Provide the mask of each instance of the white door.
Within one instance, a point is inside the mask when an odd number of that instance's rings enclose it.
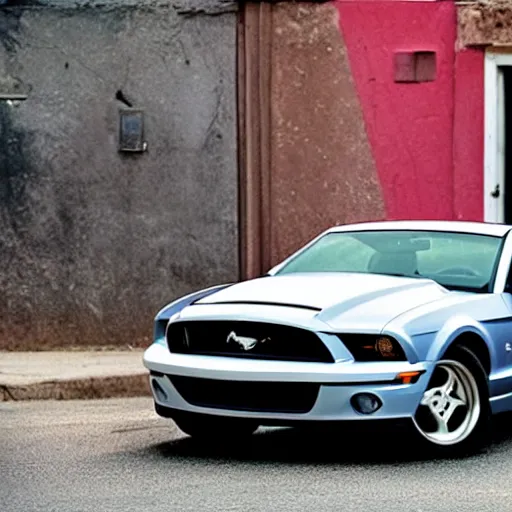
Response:
[[[505,83],[503,70],[505,66],[512,66],[512,54],[486,53],[485,65],[485,139],[484,162],[484,221],[489,222],[505,223],[505,108]]]

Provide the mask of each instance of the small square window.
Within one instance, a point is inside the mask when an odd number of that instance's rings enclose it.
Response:
[[[436,78],[436,52],[430,51],[418,51],[414,52],[396,52],[394,60],[394,76],[395,82],[423,82],[434,81]]]

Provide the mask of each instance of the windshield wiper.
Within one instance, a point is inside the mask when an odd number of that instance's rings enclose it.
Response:
[[[385,272],[387,273],[372,272],[368,272],[371,274],[378,275],[391,276],[400,277],[413,278],[417,279],[424,278],[424,276],[418,274],[414,274],[396,273],[391,273]]]

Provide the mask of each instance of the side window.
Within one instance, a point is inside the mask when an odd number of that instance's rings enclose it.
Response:
[[[508,293],[512,293],[512,262],[511,262],[508,273],[507,278],[505,285],[505,292]]]

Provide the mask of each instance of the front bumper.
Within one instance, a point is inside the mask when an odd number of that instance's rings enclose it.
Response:
[[[301,421],[337,421],[410,418],[414,415],[431,375],[432,367],[428,362],[412,364],[407,362],[363,363],[346,362],[334,363],[309,363],[253,360],[232,358],[173,354],[163,345],[155,343],[144,352],[144,365],[149,369],[154,401],[161,407],[195,413],[258,419],[263,425],[265,420]],[[311,409],[305,413],[257,410],[253,411],[200,406],[189,403],[180,394],[171,381],[174,376],[228,381],[237,387],[237,382],[266,383],[319,383],[319,392]],[[359,414],[350,403],[353,395],[364,392],[373,394],[380,398],[383,406],[371,415]],[[395,380],[399,372],[424,371],[415,384],[397,384]],[[158,392],[158,386],[164,393]]]

